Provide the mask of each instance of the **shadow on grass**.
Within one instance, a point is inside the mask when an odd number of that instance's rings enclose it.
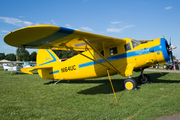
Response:
[[[100,94],[109,94],[113,93],[111,85],[109,79],[105,79],[103,80],[85,80],[85,83],[92,84],[90,83],[96,84],[94,83],[98,83],[98,86],[95,86],[91,88],[85,89],[87,90],[83,90],[77,93],[80,94],[91,95]],[[113,79],[112,82],[115,92],[118,92],[123,91],[123,79]]]
[[[29,75],[29,74],[21,72],[15,73],[17,72],[10,74],[12,75]],[[35,74],[39,74],[37,73],[32,73]]]
[[[26,73],[24,73],[20,71],[11,71],[13,72],[9,71],[4,71],[4,74],[15,75],[26,75],[24,74],[29,75]],[[33,74],[39,74],[37,72],[33,72]]]
[[[11,71],[13,72],[7,71],[5,71],[4,74],[15,75],[22,75],[27,74],[22,72],[16,71]]]
[[[172,80],[174,79],[166,76],[168,73],[169,75],[168,71],[167,73],[163,73],[163,75],[159,73],[152,73],[148,74],[151,78],[152,83],[180,83],[180,79],[178,80]],[[161,79],[159,79],[157,78],[161,77]],[[177,74],[178,74],[178,73],[177,72]]]
[[[97,79],[90,80],[92,79],[87,80],[89,79],[85,79],[81,80],[68,80],[70,81],[64,80],[60,81],[58,84],[64,83],[67,84],[97,84],[97,86],[94,86],[90,88],[83,90],[77,93],[80,94],[90,95],[101,94],[109,94],[113,93],[110,82],[109,83],[109,79],[101,79],[101,80],[99,79],[95,80]],[[167,80],[169,79],[165,76],[169,73],[163,73],[163,75],[162,75],[159,73],[151,73],[147,74],[151,77],[152,84],[155,83],[180,83],[180,80]],[[127,78],[123,79],[113,79],[113,77],[112,76],[112,81],[115,92],[120,92],[124,90],[123,87],[123,81]],[[140,89],[140,86],[143,84],[139,84],[139,76],[137,77],[131,77],[136,80],[138,85],[138,89]],[[44,85],[52,84],[56,82],[57,81],[51,81],[47,83],[44,83]],[[161,78],[161,79],[158,78],[162,77]],[[164,78],[163,76],[164,74]]]
[[[92,87],[88,89],[80,91],[80,92],[77,93],[79,94],[91,94],[89,95],[98,94],[108,94],[113,93],[110,83],[109,79],[105,79],[99,80],[100,79],[94,80],[96,79],[92,80],[87,80],[84,79],[80,80],[68,80],[70,81],[64,80],[60,81],[58,84],[64,83],[67,84],[97,84],[97,86]],[[117,92],[122,91],[123,87],[123,80],[125,79],[112,79],[113,86],[115,90],[115,92]],[[51,81],[47,83],[44,83],[44,85],[52,84],[56,82],[57,81],[52,82],[54,81]]]

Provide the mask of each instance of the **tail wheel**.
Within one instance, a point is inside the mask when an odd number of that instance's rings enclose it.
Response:
[[[141,84],[145,84],[146,83],[151,82],[151,79],[149,75],[145,74],[144,75],[144,79],[141,74],[139,77],[139,81]]]
[[[135,80],[130,78],[129,78],[125,80],[124,83],[124,88],[127,90],[132,90],[136,88],[137,88],[137,84]]]

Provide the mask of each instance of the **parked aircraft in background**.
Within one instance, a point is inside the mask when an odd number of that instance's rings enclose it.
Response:
[[[0,62],[0,64],[3,64],[3,69],[6,71],[11,71],[12,74],[12,71],[21,71],[21,68],[23,68],[35,66],[34,64],[36,64],[35,60],[34,62],[22,62],[18,61],[20,62],[13,61],[9,61],[3,62],[4,61]],[[8,66],[8,64],[11,64],[11,66]]]

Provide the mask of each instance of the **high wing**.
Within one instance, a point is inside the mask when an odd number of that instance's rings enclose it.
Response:
[[[107,60],[106,57],[101,54],[100,51],[105,49],[106,47],[110,47],[116,45],[121,44],[126,42],[126,40],[107,36],[90,33],[72,29],[61,27],[50,25],[34,25],[36,26],[31,26],[16,30],[7,34],[4,38],[5,43],[9,44],[8,45],[16,47],[23,46],[26,48],[40,49],[44,49],[65,50],[70,50],[75,51],[80,54],[104,66],[108,69],[112,69],[118,73],[120,73],[118,69]],[[103,58],[111,67],[109,67],[101,63],[94,58],[94,55],[92,55],[94,59],[84,55],[77,51],[86,51],[93,50]]]
[[[98,50],[103,48],[103,46],[108,47],[119,44],[126,41],[122,39],[95,34],[66,28],[50,25],[34,25],[36,26],[31,26],[16,30],[11,32],[4,37],[4,41],[9,45],[16,47],[23,46],[27,48],[40,49],[48,49],[67,50],[73,50],[71,49],[78,51],[86,51],[86,49],[92,50],[92,46],[93,47]],[[86,44],[90,44],[92,45],[91,47]]]

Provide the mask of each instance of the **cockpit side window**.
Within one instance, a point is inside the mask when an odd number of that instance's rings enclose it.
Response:
[[[137,47],[140,43],[140,42],[136,40],[132,40],[132,42],[133,48]]]
[[[104,51],[103,49],[100,53],[104,56]]]
[[[117,48],[118,47],[114,47],[109,49],[110,51],[110,55],[113,55],[118,53]]]
[[[132,50],[131,49],[131,47],[130,42],[128,43],[125,45],[124,44],[125,50],[126,51]]]

